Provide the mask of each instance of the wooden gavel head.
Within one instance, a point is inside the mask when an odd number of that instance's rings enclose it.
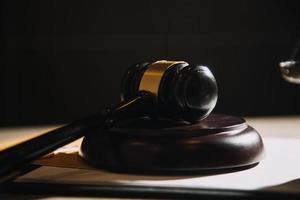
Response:
[[[200,120],[208,116],[215,106],[217,101],[218,93],[217,84],[215,78],[210,70],[205,66],[197,65],[193,66],[184,61],[170,61],[162,60],[151,63],[142,63],[134,65],[128,69],[122,81],[121,96],[122,102],[138,96],[140,92],[146,92],[153,95],[158,109],[150,108],[155,115],[161,117],[165,117],[173,119],[181,119],[192,122]]]

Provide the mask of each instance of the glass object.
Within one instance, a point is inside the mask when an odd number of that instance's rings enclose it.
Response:
[[[279,65],[283,79],[291,83],[293,83],[300,84],[300,61],[297,61],[292,60],[288,61],[280,62]]]
[[[280,69],[283,79],[287,81],[288,82],[293,83],[300,84],[300,61],[297,61],[296,56],[297,55],[300,44],[300,36],[294,50],[289,60],[281,62],[279,64]]]

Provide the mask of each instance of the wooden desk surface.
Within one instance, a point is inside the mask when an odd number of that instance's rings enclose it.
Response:
[[[126,184],[166,186],[178,186],[198,188],[212,188],[231,189],[254,190],[280,191],[292,193],[300,193],[300,116],[280,116],[276,117],[252,117],[246,118],[248,124],[255,128],[262,135],[267,151],[267,157],[258,166],[244,171],[208,176],[199,176],[177,177],[163,176],[165,177],[127,175],[114,173],[98,170],[81,169],[80,173],[77,169],[69,169],[51,166],[43,167],[28,174],[20,178],[20,180],[30,180],[37,179],[43,181],[49,181],[49,177],[55,178],[56,181],[84,181],[85,177],[88,183],[93,183],[97,184],[109,181],[116,183]],[[6,148],[11,145],[23,141],[41,134],[58,126],[24,127],[0,128],[0,149]],[[11,194],[3,194],[5,197],[22,198],[22,196]],[[33,199],[48,199],[50,196],[32,196]],[[70,145],[69,146],[80,144],[80,140]],[[51,197],[51,199],[62,199],[62,197]],[[65,199],[70,199],[70,197],[65,197]]]

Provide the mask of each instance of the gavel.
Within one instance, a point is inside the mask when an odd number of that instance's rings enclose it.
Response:
[[[190,65],[186,62],[182,61],[173,61],[159,60],[159,61],[148,63],[141,63],[134,65],[128,69],[123,78],[121,89],[121,102],[116,106],[112,108],[107,108],[87,117],[57,129],[50,131],[32,139],[11,147],[0,152],[0,183],[12,178],[27,164],[36,159],[48,153],[81,137],[95,129],[107,129],[113,127],[116,122],[125,119],[146,116],[153,118],[165,118],[175,120],[182,120],[193,123],[203,119],[208,116],[216,105],[218,94],[216,79],[208,67],[199,65]]]

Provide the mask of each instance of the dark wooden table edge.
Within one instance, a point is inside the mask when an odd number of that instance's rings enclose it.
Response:
[[[105,197],[128,198],[143,198],[147,199],[151,198],[168,199],[300,199],[300,194],[269,191],[253,190],[238,190],[216,189],[204,189],[194,188],[172,187],[148,186],[135,185],[105,184],[78,184],[56,183],[49,183],[25,181],[13,181],[0,185],[0,193],[26,195],[36,195],[51,196],[55,195],[72,197]]]

